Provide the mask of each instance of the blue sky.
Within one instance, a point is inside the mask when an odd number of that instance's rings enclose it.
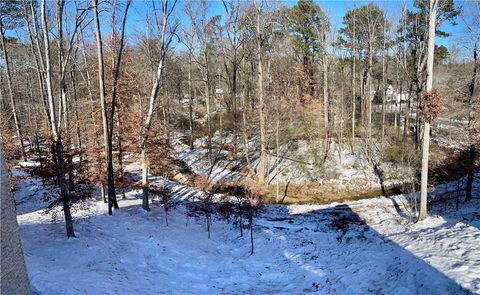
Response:
[[[323,0],[321,1],[315,1],[327,14],[330,18],[333,28],[337,30],[342,27],[342,18],[347,11],[353,9],[354,5],[354,1],[330,0]],[[144,20],[147,11],[151,10],[151,1],[143,0],[134,0],[132,6],[128,23],[127,33],[135,35],[145,30]],[[392,0],[366,1],[357,0],[356,6],[361,6],[369,2],[373,2],[386,11],[389,20],[396,22],[400,15],[403,5],[407,5],[407,8],[413,9],[413,1]],[[223,7],[220,0],[208,0],[212,15],[224,13]],[[459,20],[459,25],[455,26],[448,24],[444,24],[443,29],[455,35],[462,31],[462,26]],[[181,0],[177,5],[176,10],[176,14],[182,21],[186,21],[182,11],[182,7],[185,2]],[[437,43],[448,47],[451,38],[437,38]],[[277,5],[284,4],[289,7],[295,5],[296,1],[288,0],[286,1],[275,1]],[[460,1],[456,1],[457,5],[462,3]]]
[[[127,21],[127,40],[130,42],[135,42],[137,37],[145,32],[145,18],[147,13],[152,14],[152,0],[133,0],[129,13],[129,17]],[[354,3],[352,0],[324,0],[320,1],[315,1],[324,11],[329,16],[333,29],[337,30],[342,27],[342,18],[347,11],[353,9]],[[393,0],[385,0],[369,1],[357,0],[356,6],[361,6],[369,2],[373,2],[386,11],[388,19],[397,24],[403,5],[407,5],[407,8],[413,9],[413,1]],[[448,23],[444,24],[442,29],[454,35],[448,38],[437,38],[436,43],[448,47],[452,44],[458,43],[458,39],[454,38],[463,32],[462,20],[458,20],[459,25],[453,26]],[[183,11],[183,7],[187,0],[180,0],[177,4],[175,14],[182,24],[188,25],[188,21]],[[223,5],[220,0],[209,0],[208,3],[211,9],[211,15],[220,14],[224,13]],[[110,34],[110,16],[101,12],[100,14],[103,34]],[[291,7],[295,5],[296,1],[289,0],[283,1],[275,1],[275,5],[284,5]],[[7,35],[19,35],[24,33],[23,28],[18,32],[8,32]],[[67,9],[73,9],[73,1],[68,0]],[[456,0],[456,5],[461,5],[463,1]],[[273,4],[274,0],[266,0]],[[119,3],[124,3],[124,0],[119,0]],[[87,30],[86,34],[90,33]]]

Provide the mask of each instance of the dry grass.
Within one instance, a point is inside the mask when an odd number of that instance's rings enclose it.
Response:
[[[292,184],[288,185],[287,193],[285,194],[286,185],[284,184],[279,185],[279,199],[277,203],[276,194],[276,185],[269,185],[266,190],[264,202],[272,204],[276,203],[293,204],[328,204],[334,202],[344,202],[377,197],[383,195],[381,188],[371,189],[361,189],[354,191],[346,189],[341,189],[337,188],[332,185],[323,185],[316,183],[311,183],[309,184]],[[387,189],[387,195],[393,195],[393,189]]]

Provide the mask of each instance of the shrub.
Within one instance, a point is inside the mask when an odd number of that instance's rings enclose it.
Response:
[[[414,143],[410,141],[400,141],[402,142],[397,142],[389,146],[384,149],[384,158],[386,161],[405,166],[412,166],[416,167],[420,164],[420,160],[417,153]]]

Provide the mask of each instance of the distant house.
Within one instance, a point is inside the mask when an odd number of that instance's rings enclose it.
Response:
[[[408,98],[408,93],[400,93],[396,91],[394,87],[390,84],[387,86],[386,93],[386,102],[389,103],[395,103],[399,104],[400,102],[404,102],[408,101],[409,97]]]

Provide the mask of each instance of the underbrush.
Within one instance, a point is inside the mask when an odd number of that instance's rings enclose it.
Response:
[[[310,183],[294,184],[290,183],[278,185],[278,197],[277,194],[277,185],[275,184],[267,186],[265,196],[265,203],[272,204],[276,204],[280,203],[289,205],[296,204],[300,205],[305,204],[329,204],[333,202],[344,202],[377,197],[383,195],[381,188],[352,190],[348,188],[338,188],[333,185],[322,184],[315,182]],[[393,187],[385,189],[388,195],[398,194],[400,188]]]
[[[419,167],[421,163],[421,159],[417,150],[416,149],[415,145],[412,141],[408,140],[400,140],[402,141],[397,141],[390,145],[384,148],[383,153],[384,160],[391,163],[396,164],[403,166],[414,167]]]

